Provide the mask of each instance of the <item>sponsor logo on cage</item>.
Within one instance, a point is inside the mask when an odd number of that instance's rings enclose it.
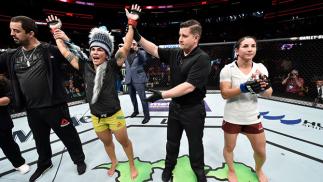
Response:
[[[312,40],[319,39],[323,39],[323,35],[315,35],[311,36],[303,36],[299,37],[299,40]]]

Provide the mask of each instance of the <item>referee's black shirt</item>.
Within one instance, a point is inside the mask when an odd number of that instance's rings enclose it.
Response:
[[[211,67],[209,56],[202,50],[197,46],[189,55],[185,56],[183,50],[178,48],[174,49],[166,48],[158,48],[158,53],[161,61],[164,62],[170,66],[170,77],[171,87],[174,87],[182,83],[187,82],[197,87],[192,92],[182,96],[171,99],[178,104],[185,105],[191,105],[201,103],[201,102],[205,96],[206,92],[206,86]]]

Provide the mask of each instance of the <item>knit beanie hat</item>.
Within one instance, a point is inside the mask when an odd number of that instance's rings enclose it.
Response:
[[[114,38],[104,25],[98,28],[96,27],[91,30],[89,36],[89,41],[90,49],[93,47],[100,47],[105,50],[107,54],[108,54],[110,58],[114,50]]]

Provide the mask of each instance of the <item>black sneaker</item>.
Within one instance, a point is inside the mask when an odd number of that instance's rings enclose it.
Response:
[[[142,124],[145,124],[149,122],[150,118],[144,118],[142,122]]]
[[[52,163],[48,164],[50,165],[44,166],[38,166],[36,170],[31,176],[29,180],[29,182],[33,182],[35,181],[46,172],[51,168],[53,167]]]
[[[171,181],[170,180],[172,176],[172,170],[170,169],[165,168],[162,173],[162,181],[165,182]]]
[[[82,163],[78,163],[77,166],[77,171],[79,175],[81,175],[85,173],[87,167],[85,163],[86,162],[80,162]]]
[[[138,115],[140,113],[138,111],[134,111],[130,116],[132,118]]]

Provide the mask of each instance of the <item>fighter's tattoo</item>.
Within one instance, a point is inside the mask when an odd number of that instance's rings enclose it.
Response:
[[[68,62],[71,62],[74,58],[78,59],[71,51],[66,58]]]

